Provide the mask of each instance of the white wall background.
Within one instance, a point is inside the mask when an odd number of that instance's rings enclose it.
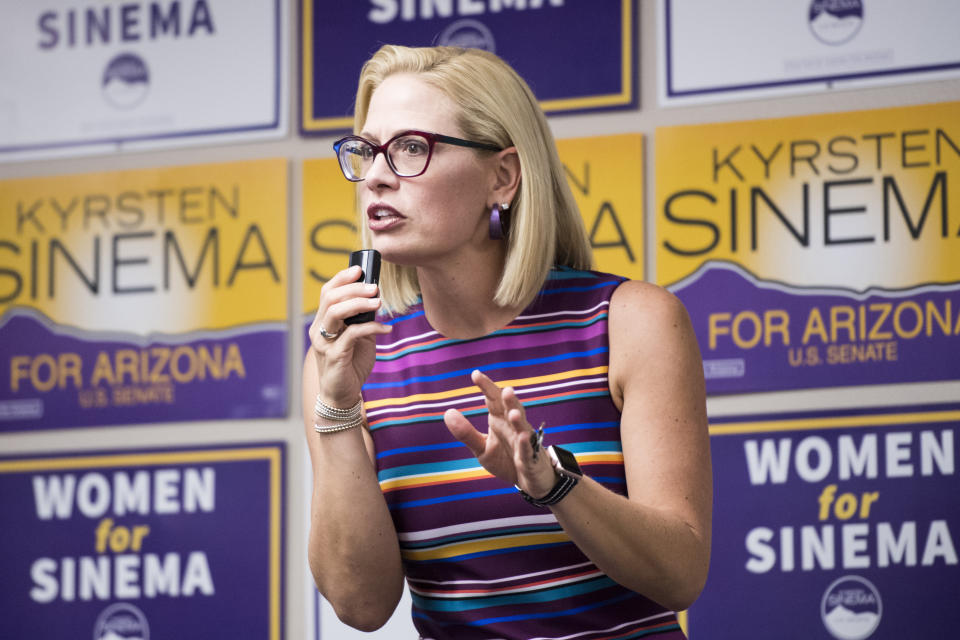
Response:
[[[0,452],[4,455],[75,452],[107,449],[215,445],[251,441],[284,440],[287,444],[284,636],[290,639],[310,638],[306,621],[314,599],[305,586],[309,580],[305,549],[309,469],[302,445],[304,434],[300,419],[299,364],[303,347],[299,307],[302,279],[299,231],[301,227],[301,161],[308,158],[332,157],[332,137],[302,138],[297,132],[297,37],[289,37],[291,133],[283,140],[245,144],[215,145],[139,153],[125,153],[0,165],[0,180],[28,177],[276,157],[285,157],[290,161],[289,210],[290,294],[290,417],[284,420],[221,421],[119,426],[0,435]],[[656,3],[652,0],[640,0],[639,57],[640,108],[636,111],[557,117],[550,119],[556,138],[639,132],[645,136],[646,274],[653,281],[654,165],[655,129],[662,126],[781,117],[960,100],[960,79],[723,103],[710,105],[661,108],[656,105],[658,65]],[[831,408],[863,403],[879,405],[952,401],[960,400],[960,381],[844,388],[712,397],[707,404],[713,416],[821,407]],[[368,635],[339,625],[327,611],[323,617],[323,640],[344,640],[354,638],[385,638],[415,637],[406,611],[399,611],[385,628]],[[294,33],[300,3],[288,0]],[[923,33],[904,33],[902,37],[923,38]]]

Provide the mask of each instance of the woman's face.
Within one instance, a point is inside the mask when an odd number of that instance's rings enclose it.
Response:
[[[392,172],[382,154],[377,156],[358,190],[361,210],[373,238],[373,247],[379,250],[387,260],[399,264],[422,266],[437,263],[454,264],[450,260],[467,247],[481,248],[489,242],[487,209],[495,178],[496,154],[437,142],[425,174],[403,179]],[[401,132],[413,129],[464,138],[456,123],[457,106],[444,93],[410,74],[397,74],[389,77],[373,92],[361,136],[381,144]]]

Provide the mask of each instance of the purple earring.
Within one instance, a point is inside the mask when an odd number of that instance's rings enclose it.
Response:
[[[506,218],[509,207],[509,203],[502,203],[498,204],[494,204],[491,210],[489,222],[489,236],[491,239],[498,240],[503,238],[507,221]],[[501,216],[501,211],[503,212]]]

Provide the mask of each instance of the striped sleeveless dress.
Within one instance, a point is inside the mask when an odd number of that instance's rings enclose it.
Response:
[[[484,397],[470,379],[471,370],[480,369],[500,385],[514,386],[533,426],[545,421],[545,444],[560,444],[574,453],[584,473],[617,493],[626,494],[618,413],[608,390],[608,307],[613,290],[625,279],[606,274],[555,267],[535,301],[506,327],[474,340],[447,339],[431,328],[419,303],[403,315],[381,319],[394,327],[392,333],[378,338],[376,364],[364,387],[365,410],[376,449],[378,478],[396,528],[413,605],[413,622],[423,639],[527,639],[624,640],[650,637],[683,639],[675,614],[613,581],[594,566],[569,539],[550,511],[527,504],[514,488],[485,472],[470,451],[450,434],[441,417],[447,408],[458,408],[482,433],[487,431]]]

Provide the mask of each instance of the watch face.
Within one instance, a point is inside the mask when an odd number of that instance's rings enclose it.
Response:
[[[562,474],[577,478],[582,477],[582,472],[574,455],[567,450],[557,446],[552,446],[548,448],[552,453],[557,463],[557,471]]]

